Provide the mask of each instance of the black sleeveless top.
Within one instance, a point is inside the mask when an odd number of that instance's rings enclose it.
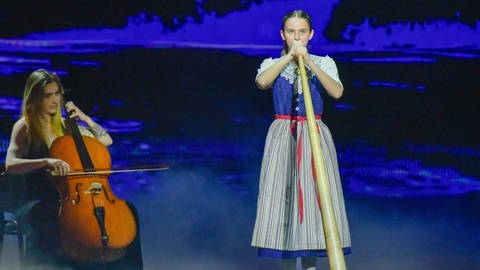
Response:
[[[53,200],[58,201],[58,195],[56,190],[54,186],[50,183],[48,174],[45,169],[46,168],[42,168],[25,174],[25,189],[26,187],[25,196],[25,200]],[[44,158],[49,156],[49,150],[47,145],[42,141],[32,141],[30,144],[25,158],[32,159],[37,159]]]

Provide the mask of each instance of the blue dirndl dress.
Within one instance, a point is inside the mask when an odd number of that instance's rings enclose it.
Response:
[[[316,189],[316,178],[313,171],[313,164],[302,90],[300,81],[296,73],[297,65],[292,60],[282,71],[272,85],[273,102],[276,116],[269,128],[265,144],[260,176],[259,193],[257,204],[257,212],[251,245],[257,247],[259,256],[279,258],[289,258],[309,256],[326,256],[326,243],[323,229],[319,198]],[[350,253],[351,240],[338,167],[336,150],[328,127],[322,122],[323,102],[322,95],[325,91],[317,77],[311,72],[307,72],[314,110],[316,115],[321,147],[327,176],[330,186],[334,211],[338,228],[341,243],[345,254]],[[334,79],[341,84],[335,63],[329,56],[323,57],[310,55],[315,64]],[[279,59],[266,58],[262,63],[257,74],[259,74],[277,62]]]

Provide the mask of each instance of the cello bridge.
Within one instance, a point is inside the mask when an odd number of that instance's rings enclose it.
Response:
[[[103,185],[101,183],[95,182],[90,185],[90,186],[85,192],[85,194],[91,195],[89,194],[95,195],[93,196],[99,195],[103,188]]]

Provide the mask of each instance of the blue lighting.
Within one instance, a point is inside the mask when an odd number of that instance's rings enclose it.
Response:
[[[317,54],[330,55],[338,62],[340,73],[349,95],[345,101],[333,105],[342,116],[359,113],[368,118],[371,112],[359,111],[362,106],[364,91],[355,92],[357,88],[368,89],[368,94],[379,99],[391,94],[391,100],[406,93],[410,98],[421,98],[411,103],[420,107],[430,94],[444,94],[438,87],[444,85],[438,80],[433,85],[427,79],[406,77],[395,74],[375,73],[376,69],[389,66],[401,67],[405,62],[428,74],[423,68],[449,67],[450,61],[479,61],[480,21],[471,26],[456,20],[433,19],[426,23],[410,22],[406,23],[392,22],[381,25],[374,19],[347,25],[345,29],[337,30],[344,39],[341,43],[328,40],[324,32],[340,0],[317,1],[306,0],[290,1],[262,1],[246,10],[236,10],[219,17],[213,12],[202,12],[201,5],[205,1],[197,0],[201,21],[190,18],[176,30],[166,29],[158,17],[148,22],[145,12],[131,17],[122,28],[78,28],[33,33],[10,39],[0,38],[0,73],[6,81],[39,68],[46,68],[75,82],[77,72],[106,70],[123,81],[125,88],[112,93],[102,92],[107,105],[92,104],[93,108],[98,114],[111,108],[124,114],[132,86],[130,79],[139,84],[133,95],[150,91],[151,86],[138,81],[143,67],[138,67],[138,73],[132,72],[125,78],[107,62],[113,58],[130,63],[126,56],[136,55],[132,51],[143,50],[141,57],[158,56],[170,49],[176,52],[209,51],[228,51],[251,62],[251,69],[240,71],[250,74],[252,80],[260,57],[280,55],[282,41],[279,34],[281,17],[285,12],[299,8],[311,11],[315,32],[310,51]],[[442,164],[434,158],[440,154],[455,160],[478,158],[480,150],[473,148],[459,148],[436,145],[407,144],[402,146],[402,151],[381,146],[365,145],[343,142],[338,148],[340,167],[346,191],[356,194],[389,197],[400,197],[438,195],[457,195],[480,190],[479,175],[473,173],[468,162],[457,161],[467,167]],[[176,161],[188,159],[189,162],[201,164],[207,160],[217,165],[225,160],[228,169],[232,160],[249,164],[253,158],[258,161],[262,149],[254,139],[248,142],[249,137],[263,136],[256,125],[268,117],[265,109],[230,108],[224,119],[218,121],[219,125],[232,125],[235,131],[225,130],[243,138],[215,138],[195,138],[198,126],[191,127],[187,119],[190,113],[201,121],[203,111],[186,111],[174,116],[177,111],[164,106],[161,113],[168,116],[165,122],[153,123],[135,116],[133,110],[131,115],[94,119],[114,135],[115,144],[111,148],[116,164],[129,165],[146,159],[161,160],[166,157]],[[226,168],[219,180],[239,190],[250,181],[257,181],[255,172],[241,170],[229,172]],[[2,96],[0,100],[0,113],[5,120],[18,119],[22,99]],[[181,94],[193,99],[200,97],[206,113],[218,107],[219,100],[188,92],[186,82]],[[159,84],[154,96],[166,104],[176,102],[174,93],[161,89],[164,77],[149,79]],[[264,101],[254,100],[242,92],[234,94],[252,104],[262,106],[271,106]],[[114,89],[115,83],[104,79],[100,89]],[[411,124],[409,120],[395,119],[394,128]],[[149,183],[148,175],[143,175],[138,183],[140,189]],[[396,117],[395,111],[386,111],[385,117]],[[20,91],[24,81],[9,82],[17,85]],[[362,67],[372,68],[368,73],[363,73]],[[464,104],[452,99],[453,105]],[[155,134],[144,135],[147,129]],[[137,108],[141,114],[147,108]],[[409,125],[404,132],[410,135]],[[163,134],[164,129],[168,129],[168,135]],[[139,104],[145,101],[138,97]],[[370,122],[378,121],[373,116]],[[176,125],[168,128],[161,125]],[[392,118],[380,120],[388,122]],[[354,137],[358,134],[347,134]],[[219,58],[216,63],[224,60]]]
[[[357,87],[361,87],[370,86],[376,88],[394,89],[413,90],[423,91],[425,90],[425,86],[421,85],[416,85],[408,83],[387,82],[377,81],[364,82],[359,80],[355,80],[354,82],[353,80],[353,85]]]
[[[74,65],[83,66],[98,67],[102,65],[101,63],[93,61],[71,61],[71,64]]]
[[[368,145],[358,145],[341,146],[339,152],[339,159],[342,179],[346,184],[349,191],[355,194],[362,194],[372,196],[397,197],[440,195],[459,195],[474,191],[480,191],[480,180],[479,176],[469,175],[463,175],[459,169],[451,167],[437,167],[423,164],[424,162],[418,159],[406,158],[388,158],[388,155],[395,151]],[[410,145],[410,150],[409,157],[418,156],[418,154],[424,150],[421,145],[418,146]],[[457,152],[455,155],[448,154],[450,158],[461,159],[466,157]],[[441,149],[444,147],[437,147]],[[478,154],[476,158],[480,157]]]
[[[335,107],[342,110],[355,110],[356,108],[356,106],[355,105],[347,104],[335,104]]]
[[[0,109],[5,111],[17,113],[17,112],[21,111],[22,101],[21,99],[17,98],[2,96],[0,96]]]
[[[376,58],[356,58],[351,61],[371,61],[434,62],[438,56],[460,58],[479,58],[478,52],[480,21],[473,27],[460,22],[443,19],[431,20],[427,23],[410,22],[406,24],[393,22],[387,25],[374,27],[368,18],[360,25],[349,24],[343,32],[345,43],[333,44],[322,34],[338,1],[317,1],[300,0],[296,1],[266,1],[259,5],[252,5],[250,9],[231,12],[223,16],[206,13],[201,14],[203,22],[199,23],[192,18],[187,18],[187,22],[180,28],[174,31],[165,28],[158,17],[150,21],[146,21],[144,12],[129,18],[127,25],[123,28],[72,29],[54,32],[32,33],[21,39],[0,39],[0,51],[11,51],[63,53],[84,53],[107,52],[113,49],[119,50],[133,46],[141,46],[147,48],[207,48],[239,51],[248,54],[260,55],[277,52],[281,47],[281,40],[279,35],[281,16],[288,11],[301,7],[314,12],[313,28],[317,31],[311,43],[313,51],[328,49],[326,53],[336,52],[340,50],[359,51],[370,51],[395,50],[407,52],[411,55],[381,59]]]

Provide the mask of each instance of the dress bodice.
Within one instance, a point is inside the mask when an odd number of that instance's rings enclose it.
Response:
[[[292,60],[284,68],[272,84],[272,93],[275,113],[279,115],[289,115],[304,116],[306,115],[303,91],[301,86],[300,79],[296,71],[298,67]],[[315,114],[323,114],[323,100],[322,95],[325,91],[317,76],[307,68],[307,76]],[[338,71],[333,60],[329,56],[322,57],[314,55],[310,55],[310,56],[315,64],[335,80],[341,84],[338,75]],[[279,61],[280,58],[267,58],[262,63],[258,71],[257,75],[270,67],[274,64]]]

